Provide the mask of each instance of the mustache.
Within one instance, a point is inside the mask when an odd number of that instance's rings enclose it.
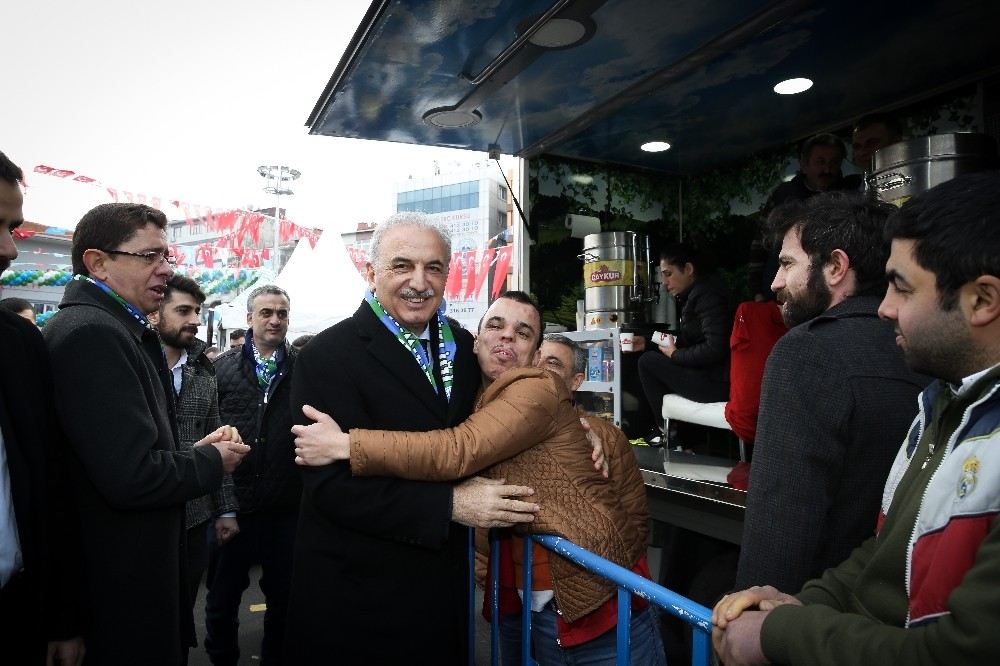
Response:
[[[179,330],[182,332],[188,332],[192,333],[197,334],[198,330],[198,326],[184,326]]]
[[[418,291],[411,288],[403,288],[400,292],[400,296],[403,298],[430,298],[434,296],[434,291],[431,287],[423,291]]]

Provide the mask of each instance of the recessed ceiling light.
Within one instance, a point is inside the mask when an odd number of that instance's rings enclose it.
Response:
[[[424,114],[423,118],[424,122],[436,127],[444,129],[451,129],[467,127],[478,124],[482,119],[482,115],[476,110],[469,112],[458,110],[451,108],[435,109]]]
[[[544,48],[563,48],[577,43],[584,39],[587,33],[586,25],[576,20],[560,18],[555,18],[549,20],[530,36],[528,42]]]
[[[811,88],[814,82],[807,78],[794,78],[782,81],[775,85],[773,89],[775,93],[783,95],[789,95],[801,93]]]
[[[671,144],[663,141],[653,141],[641,145],[641,150],[648,152],[660,152],[665,151],[671,148]]]
[[[586,174],[573,174],[570,178],[572,182],[583,185],[587,185],[591,184],[594,180],[592,175]]]

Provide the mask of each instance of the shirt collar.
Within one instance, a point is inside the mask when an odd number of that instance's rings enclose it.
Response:
[[[187,349],[182,349],[181,354],[177,362],[171,368],[172,371],[178,368],[183,366],[187,362],[189,357]]]
[[[957,385],[948,382],[948,386],[952,392],[956,397],[964,394],[980,379],[1000,365],[1000,364],[983,369],[962,379],[961,383]]]

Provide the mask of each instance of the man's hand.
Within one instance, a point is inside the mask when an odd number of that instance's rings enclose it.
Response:
[[[534,515],[539,509],[539,505],[511,498],[529,496],[535,494],[532,488],[522,486],[504,485],[504,480],[494,480],[481,477],[473,477],[453,487],[452,520],[466,526],[487,528],[498,527],[509,527],[518,523],[528,523],[534,521]]]
[[[725,629],[728,623],[739,617],[746,609],[755,608],[768,612],[779,605],[788,603],[796,605],[803,605],[800,601],[792,596],[781,592],[772,586],[755,586],[745,590],[726,595],[717,603],[712,612],[712,624],[721,629]]]
[[[218,546],[226,543],[238,534],[240,530],[236,517],[220,517],[215,520],[214,527]]]
[[[302,410],[304,415],[314,422],[309,425],[294,425],[291,430],[295,438],[295,463],[304,466],[323,466],[339,460],[348,460],[350,456],[349,436],[343,431],[332,417],[308,405],[303,405]]]
[[[237,441],[223,439],[227,435],[239,437],[238,431],[230,426],[223,426],[194,444],[195,447],[208,445],[213,446],[220,452],[224,473],[231,474],[250,450],[250,447]]]
[[[580,417],[580,421],[588,439],[593,449],[591,457],[596,471],[600,472],[604,478],[609,478],[609,468],[603,446],[603,442],[600,436],[592,430],[590,425],[586,417]]]
[[[47,647],[46,666],[79,666],[82,664],[86,651],[84,642],[82,637],[75,637],[71,639],[63,641],[49,641]]]
[[[763,652],[761,644],[761,631],[762,625],[769,611],[746,611],[738,618],[730,622],[726,629],[713,628],[713,645],[721,660],[727,666],[761,666],[770,663]]]

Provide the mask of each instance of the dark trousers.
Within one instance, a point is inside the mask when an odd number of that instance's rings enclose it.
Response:
[[[259,586],[265,597],[267,607],[264,618],[264,634],[261,650],[261,663],[265,666],[274,666],[281,663],[291,577],[293,548],[297,517],[294,511],[283,510],[238,515],[240,531],[232,540],[218,548],[213,556],[213,568],[206,601],[206,632],[205,647],[213,665],[236,665],[239,660],[238,631],[238,615],[243,593],[249,585],[249,570],[258,563],[263,568]]]
[[[208,538],[214,539],[214,521],[210,520],[206,523],[201,523],[187,529],[186,540],[186,570],[189,599],[193,611],[197,599],[202,577],[207,566],[208,558]],[[184,651],[182,666],[187,666],[189,648]]]
[[[44,666],[46,659],[46,642],[42,631],[40,614],[38,610],[37,590],[26,574],[16,574],[0,591],[0,657],[0,664],[35,666]]]
[[[662,412],[663,397],[667,394],[677,394],[687,399],[698,402],[716,402],[727,401],[729,397],[729,382],[717,377],[719,369],[715,367],[707,368],[679,366],[657,348],[643,353],[638,362],[639,378],[656,423],[662,425],[663,421]]]

